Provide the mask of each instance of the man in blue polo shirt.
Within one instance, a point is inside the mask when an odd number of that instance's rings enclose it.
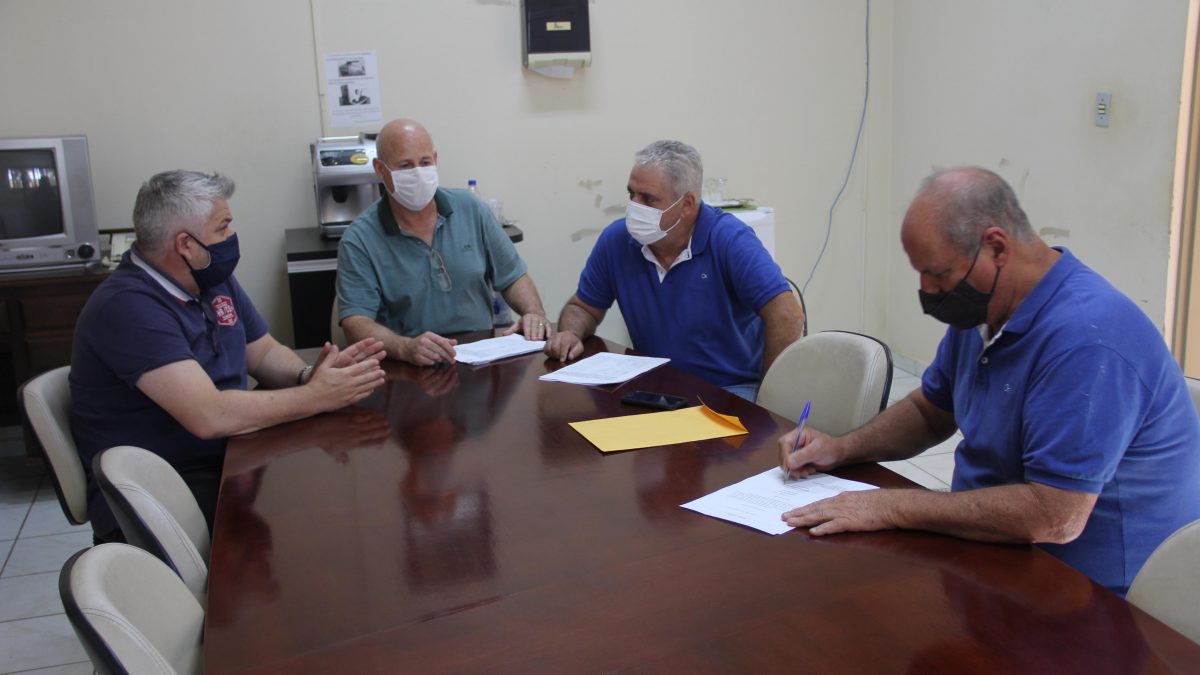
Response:
[[[389,194],[368,207],[348,228],[339,244],[337,289],[339,319],[348,340],[375,338],[384,343],[389,357],[424,366],[454,361],[456,341],[444,335],[493,328],[492,293],[496,288],[521,317],[504,334],[519,332],[530,340],[540,340],[553,331],[523,260],[488,209],[469,191],[438,187],[437,156],[429,133],[415,120],[397,119],[384,126],[378,137],[374,170]]]
[[[577,290],[560,313],[557,333],[546,343],[545,354],[566,361],[582,353],[582,340],[592,335],[614,301],[619,303],[635,349],[648,355],[670,358],[675,366],[754,401],[761,377],[780,352],[802,335],[804,313],[780,270],[751,229],[735,217],[699,202],[703,170],[699,152],[679,141],[664,140],[651,143],[637,153],[627,186],[630,200],[625,217],[610,224],[599,237],[581,275]]]
[[[950,325],[918,389],[856,431],[835,439],[805,428],[799,451],[791,453],[795,431],[780,438],[780,465],[797,476],[850,463],[904,459],[946,439],[958,428],[965,438],[956,449],[952,493],[884,489],[843,495],[783,514],[789,525],[809,527],[812,534],[897,528],[924,529],[981,541],[1035,543],[1113,591],[1123,595],[1151,552],[1171,533],[1200,516],[1200,422],[1179,369],[1157,328],[1134,303],[1063,248],[1051,248],[1036,236],[1010,187],[997,175],[976,167],[941,171],[926,180],[906,214],[901,231],[902,244],[920,279],[920,300],[926,313]]]
[[[91,474],[93,456],[111,446],[140,446],[167,459],[189,485],[211,529],[226,437],[340,408],[360,400],[383,383],[382,344],[368,340],[341,350],[327,344],[312,367],[276,340],[232,274],[240,255],[228,202],[235,184],[224,176],[172,170],[154,176],[139,189],[133,216],[137,243],[89,299],[77,321],[70,374],[72,431],[88,478],[89,515],[97,541],[121,540],[121,533]],[[268,390],[247,391],[248,375]]]

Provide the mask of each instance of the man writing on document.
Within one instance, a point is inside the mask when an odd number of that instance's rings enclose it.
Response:
[[[920,301],[926,313],[950,325],[918,389],[857,430],[836,438],[806,428],[793,455],[794,430],[780,439],[780,464],[795,477],[854,463],[905,459],[948,438],[958,428],[965,438],[956,449],[952,493],[885,489],[848,493],[782,514],[786,521],[815,535],[897,528],[922,529],[982,541],[1036,544],[1122,596],[1151,552],[1176,529],[1200,517],[1200,423],[1182,375],[1155,326],[1135,304],[1066,250],[1048,247],[1034,233],[1010,186],[995,174],[979,168],[957,168],[936,173],[925,181],[904,217],[901,243],[920,280]]]
[[[374,170],[389,194],[367,208],[348,228],[339,244],[337,286],[338,315],[348,341],[372,337],[384,343],[389,357],[424,366],[455,361],[455,341],[444,335],[493,328],[492,295],[495,288],[521,316],[504,334],[519,332],[530,340],[541,340],[553,333],[536,288],[515,248],[484,204],[468,191],[438,187],[437,154],[427,130],[414,120],[398,119],[385,125],[378,136]]]

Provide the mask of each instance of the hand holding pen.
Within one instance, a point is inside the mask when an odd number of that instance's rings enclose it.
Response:
[[[784,473],[783,480],[786,482],[790,480],[790,470],[788,466],[788,459],[796,453],[800,446],[800,440],[811,409],[811,399],[806,404],[798,420],[795,432],[795,437],[791,449],[786,456],[782,457],[782,469]]]

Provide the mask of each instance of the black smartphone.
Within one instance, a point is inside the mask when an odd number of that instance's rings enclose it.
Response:
[[[675,410],[687,406],[689,402],[686,398],[658,393],[639,390],[622,397],[621,402],[625,404],[646,407],[661,410]]]

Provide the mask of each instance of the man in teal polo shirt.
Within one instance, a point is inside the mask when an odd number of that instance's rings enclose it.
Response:
[[[521,316],[504,334],[519,332],[532,341],[546,339],[553,330],[525,264],[489,210],[468,190],[438,188],[437,155],[429,134],[417,121],[401,119],[385,124],[378,137],[374,170],[389,194],[368,207],[347,229],[339,246],[337,290],[340,323],[350,343],[372,336],[385,345],[388,357],[424,366],[454,361],[456,341],[444,335],[492,328],[492,289],[498,289],[506,301]]]

